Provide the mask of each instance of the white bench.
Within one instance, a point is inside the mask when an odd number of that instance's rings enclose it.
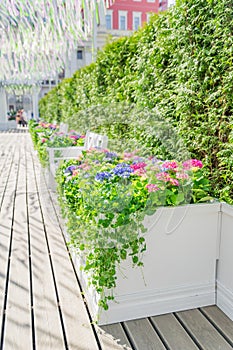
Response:
[[[59,132],[67,133],[68,131],[68,124],[62,123],[60,123],[59,128]]]
[[[49,174],[48,185],[50,189],[55,190],[56,185],[55,181],[55,177],[56,171],[61,161],[65,160],[74,159],[78,157],[82,152],[82,151],[87,150],[92,148],[96,148],[103,149],[107,147],[108,142],[108,138],[106,135],[102,135],[92,132],[88,131],[86,134],[84,146],[58,147],[48,147],[47,149],[49,157]]]

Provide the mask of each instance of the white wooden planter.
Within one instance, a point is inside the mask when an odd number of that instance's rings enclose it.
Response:
[[[66,160],[78,158],[79,154],[80,156],[82,152],[85,149],[83,145],[78,147],[53,147],[47,148],[48,153],[49,157],[49,169],[48,178],[47,176],[48,182],[47,180],[48,185],[51,190],[55,190],[56,188],[56,183],[55,179],[56,171],[61,161],[66,159]]]
[[[122,263],[118,271],[117,286],[114,291],[115,301],[110,303],[108,311],[101,311],[98,306],[98,297],[94,291],[87,287],[87,278],[80,268],[81,260],[76,257],[75,262],[78,274],[85,293],[85,297],[94,318],[99,315],[99,324],[106,324],[182,310],[215,304],[216,292],[216,262],[219,252],[219,222],[221,203],[182,206],[173,208],[161,208],[152,216],[145,218],[145,225],[148,229],[146,236],[147,249],[143,257],[144,268],[132,268],[129,261]],[[230,282],[233,288],[233,277]]]
[[[219,259],[217,273],[217,306],[229,317],[233,320],[233,207],[222,202],[221,209],[222,214],[221,221],[221,237],[220,244]]]

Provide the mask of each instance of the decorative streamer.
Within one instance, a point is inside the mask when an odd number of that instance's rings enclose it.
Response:
[[[80,43],[91,35],[95,16],[98,25],[99,21],[99,10],[100,6],[105,6],[107,0],[0,0],[0,1],[0,84],[5,86],[14,85],[31,85],[36,84],[45,79],[55,78],[56,74],[63,70],[65,58],[70,56],[72,50],[76,48],[78,42]]]

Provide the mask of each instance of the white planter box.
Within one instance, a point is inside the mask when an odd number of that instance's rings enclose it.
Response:
[[[132,268],[129,261],[123,262],[118,271],[117,286],[114,291],[115,302],[109,303],[109,311],[101,311],[97,304],[97,296],[94,291],[87,288],[87,279],[84,273],[80,271],[80,259],[75,258],[75,262],[81,283],[85,292],[85,298],[94,317],[99,316],[98,324],[106,324],[155,315],[194,308],[215,304],[216,261],[219,251],[219,215],[221,203],[207,204],[190,205],[172,208],[161,208],[152,216],[146,217],[145,224],[148,229],[146,236],[147,249],[143,257],[144,268]]]
[[[221,231],[221,235],[220,246],[218,267],[217,272],[217,306],[229,317],[233,320],[233,207],[222,202],[221,212],[222,210]]]
[[[49,157],[49,173],[47,176],[47,180],[48,186],[51,190],[55,191],[56,187],[56,183],[55,179],[56,171],[61,161],[65,160],[74,159],[78,158],[79,154],[80,156],[82,152],[85,149],[84,146],[74,146],[72,147],[48,147],[47,149]]]

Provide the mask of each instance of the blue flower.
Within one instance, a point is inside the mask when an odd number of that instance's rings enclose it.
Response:
[[[109,172],[101,172],[96,174],[95,180],[100,181],[104,181],[102,180],[108,179],[112,177],[112,174]]]
[[[73,170],[75,170],[77,167],[74,165],[70,165],[72,166],[67,167],[64,172],[66,174],[72,174]]]
[[[139,156],[135,157],[134,158],[134,159],[132,163],[133,164],[141,163],[145,161],[146,160],[141,157],[137,157]]]
[[[130,165],[125,163],[119,163],[121,164],[117,164],[117,166],[113,169],[113,173],[118,176],[121,177],[126,178],[130,177],[130,175],[133,171],[133,169],[131,169]]]
[[[110,160],[118,157],[118,155],[114,152],[106,152],[105,156],[105,160]]]

